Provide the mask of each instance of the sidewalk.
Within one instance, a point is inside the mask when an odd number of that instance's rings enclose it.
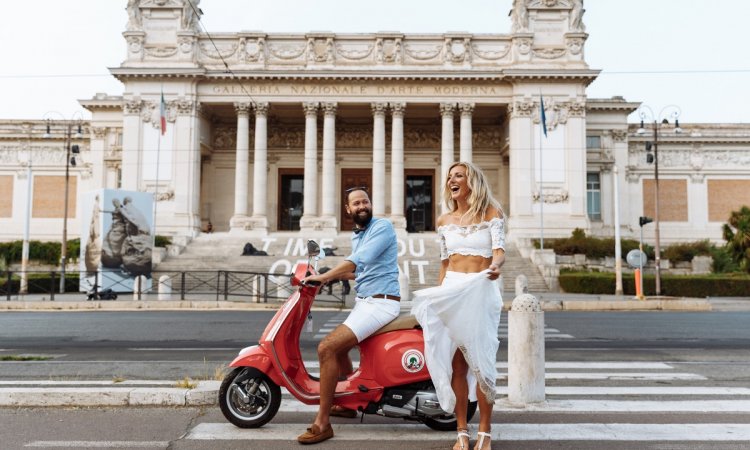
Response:
[[[118,300],[110,301],[87,301],[82,293],[56,295],[54,302],[44,295],[11,296],[11,300],[0,299],[0,312],[8,310],[21,311],[92,311],[173,310],[273,310],[278,309],[280,302],[259,303],[242,300],[217,300],[195,295],[182,300],[157,300],[155,295],[145,300],[133,300],[131,294],[122,294]],[[650,310],[677,311],[703,311],[720,310],[745,311],[750,310],[750,297],[741,297],[725,298],[720,297],[706,298],[649,297],[641,301],[629,296],[601,295],[558,293],[531,293],[538,298],[544,311],[627,311]],[[314,310],[343,310],[341,300],[319,296],[322,301],[315,301]],[[510,309],[514,295],[511,291],[503,294],[504,310]],[[402,311],[411,309],[411,301],[402,301]]]
[[[0,407],[69,407],[114,406],[197,406],[217,404],[220,381],[197,381],[189,387],[179,387],[175,381],[148,380],[128,380],[123,382],[107,381],[0,381]]]

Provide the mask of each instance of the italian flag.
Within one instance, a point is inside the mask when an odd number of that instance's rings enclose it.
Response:
[[[164,98],[163,91],[161,92],[160,107],[160,123],[161,135],[164,135],[166,132],[166,106]]]

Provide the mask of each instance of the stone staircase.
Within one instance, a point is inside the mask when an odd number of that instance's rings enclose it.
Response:
[[[154,268],[156,272],[214,271],[218,270],[280,274],[289,274],[297,261],[306,261],[305,251],[306,239],[295,232],[285,233],[279,232],[270,234],[266,239],[236,236],[225,233],[202,234],[187,244],[179,255],[171,248],[170,255]],[[409,275],[409,286],[412,291],[436,285],[440,270],[439,247],[437,241],[437,233],[427,233],[411,234],[399,239],[399,267]],[[548,288],[540,272],[527,258],[523,258],[513,244],[507,243],[506,262],[503,268],[504,291],[511,294],[514,290],[516,277],[522,273],[528,278],[529,292],[547,292]],[[319,267],[333,267],[342,261],[351,252],[350,233],[340,233],[336,238],[319,240],[324,247],[333,248],[335,256],[327,256],[319,262]],[[241,256],[243,248],[248,241],[258,248],[267,252],[268,256]]]

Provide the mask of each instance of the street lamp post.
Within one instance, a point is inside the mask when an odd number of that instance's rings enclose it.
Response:
[[[679,107],[675,105],[668,105],[661,110],[658,116],[653,114],[653,110],[646,105],[641,105],[637,111],[641,120],[637,134],[642,135],[646,133],[644,126],[644,120],[653,123],[653,142],[646,142],[647,158],[647,163],[654,163],[654,186],[655,194],[654,208],[655,230],[655,295],[661,295],[660,258],[660,244],[659,183],[658,152],[658,129],[661,124],[670,124],[670,118],[674,123],[674,133],[678,134],[682,132],[679,123],[679,118],[681,111]],[[649,152],[653,147],[653,155]]]
[[[67,232],[69,193],[70,165],[76,166],[75,154],[80,153],[78,145],[72,145],[72,138],[78,139],[82,138],[82,118],[78,117],[70,120],[65,119],[57,121],[64,126],[66,155],[65,178],[64,201],[64,214],[62,235],[61,258],[60,265],[61,263],[60,293],[65,294],[65,278],[67,258]],[[46,132],[43,138],[52,138],[51,131],[54,121],[48,118],[46,121]],[[77,131],[73,134],[74,125]],[[71,157],[71,152],[75,155]]]

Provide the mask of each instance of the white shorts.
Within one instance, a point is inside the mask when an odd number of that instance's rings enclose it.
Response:
[[[400,314],[400,302],[388,299],[368,297],[364,298],[357,297],[355,300],[355,305],[348,317],[343,323],[355,334],[358,342],[362,341],[393,320]]]

